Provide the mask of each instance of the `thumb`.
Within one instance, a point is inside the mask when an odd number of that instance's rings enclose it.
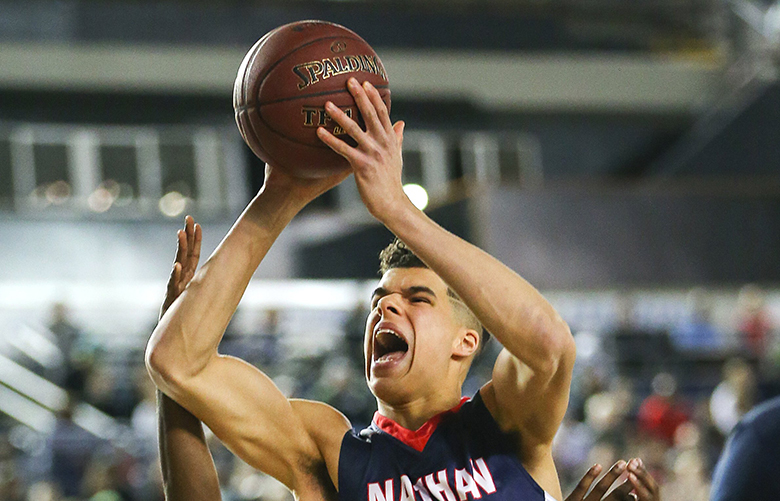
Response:
[[[399,121],[394,124],[393,128],[399,140],[399,147],[402,148],[403,142],[403,136],[405,128],[405,122],[403,121]]]

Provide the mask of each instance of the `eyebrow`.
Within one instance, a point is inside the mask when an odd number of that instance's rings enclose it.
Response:
[[[409,296],[420,293],[427,294],[435,298],[437,297],[434,291],[430,288],[426,286],[417,285],[415,286],[411,286],[401,291],[402,295]],[[372,294],[371,297],[372,300],[377,297],[383,297],[390,294],[392,292],[380,286],[375,289]]]

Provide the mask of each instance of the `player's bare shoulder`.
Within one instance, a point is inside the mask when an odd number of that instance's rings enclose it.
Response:
[[[290,399],[290,403],[298,416],[303,421],[306,431],[315,442],[321,454],[327,468],[327,472],[333,485],[338,487],[338,464],[341,445],[344,436],[352,427],[350,422],[345,415],[330,405],[321,402],[299,399]]]

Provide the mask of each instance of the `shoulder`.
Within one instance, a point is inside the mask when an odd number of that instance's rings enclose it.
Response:
[[[335,408],[325,403],[300,399],[290,399],[290,402],[296,414],[301,418],[308,433],[317,443],[321,451],[330,444],[335,444],[339,447],[344,434],[351,429],[351,424],[347,417]]]
[[[300,399],[289,399],[290,403],[295,412],[303,422],[306,431],[316,444],[326,464],[329,474],[335,485],[337,485],[339,455],[342,441],[346,433],[351,430],[351,424],[347,417],[335,408],[325,403]]]

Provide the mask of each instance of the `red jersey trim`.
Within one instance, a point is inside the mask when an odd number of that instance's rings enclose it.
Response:
[[[462,397],[460,403],[456,406],[449,410],[436,415],[431,418],[415,431],[407,429],[397,423],[393,420],[382,415],[377,410],[373,418],[373,422],[379,429],[419,452],[423,451],[427,443],[439,424],[446,415],[452,413],[457,412],[468,399],[468,397]]]

